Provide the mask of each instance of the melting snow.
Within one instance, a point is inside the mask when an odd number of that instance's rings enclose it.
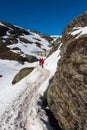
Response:
[[[38,105],[38,100],[40,103],[40,97],[42,97],[47,88],[48,87],[50,78],[52,78],[52,77],[56,71],[58,61],[60,58],[60,54],[59,56],[61,44],[60,47],[51,55],[45,60],[44,68],[43,68],[39,66],[39,62],[31,63],[27,63],[26,61],[24,65],[22,65],[15,61],[5,60],[0,60],[0,75],[2,75],[2,77],[0,77],[0,129],[2,130],[6,129],[7,130],[10,128],[13,130],[20,130],[26,127],[27,130],[49,130],[47,129],[51,130],[53,129],[49,126],[48,119],[44,110],[42,110],[40,105]],[[19,82],[14,85],[11,84],[12,80],[17,73],[18,73],[20,69],[24,68],[25,67],[36,67],[29,75],[24,78]],[[21,47],[21,43],[17,43],[20,44],[20,48],[27,53],[30,51]],[[12,47],[15,45],[13,44],[11,47]],[[19,115],[20,113],[20,117]]]
[[[76,29],[79,29],[75,31],[74,31],[71,33],[73,35],[79,34],[80,37],[81,35],[87,34],[87,27],[83,27],[82,29],[81,27],[76,28]],[[75,29],[75,28],[74,29]]]

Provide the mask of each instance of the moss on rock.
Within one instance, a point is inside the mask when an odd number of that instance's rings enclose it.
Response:
[[[16,84],[18,82],[30,73],[32,72],[33,68],[24,68],[20,70],[19,73],[17,73],[12,82],[12,84]]]

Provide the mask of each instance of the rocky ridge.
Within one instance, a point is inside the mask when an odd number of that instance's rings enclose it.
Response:
[[[49,107],[58,121],[62,129],[67,130],[87,130],[87,87],[87,30],[84,35],[83,33],[81,36],[81,32],[83,31],[77,31],[79,32],[74,35],[73,36],[73,32],[86,27],[87,25],[87,12],[84,13],[74,19],[67,25],[63,31],[62,41],[63,43],[60,55],[61,55],[61,58],[58,64],[57,72],[56,73],[49,87],[47,95],[47,99],[48,101]]]

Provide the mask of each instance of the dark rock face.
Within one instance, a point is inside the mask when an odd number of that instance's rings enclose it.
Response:
[[[83,27],[87,26],[87,12],[84,13],[79,16],[74,18],[64,29],[62,33],[63,40],[63,44],[64,43],[68,42],[72,40],[73,41],[75,37],[76,36],[71,35],[71,31],[72,32],[79,29],[77,28],[79,27]]]
[[[77,36],[73,36],[70,34],[68,36],[68,31],[70,32],[70,29],[69,31],[67,26],[63,33],[63,38],[62,40],[64,44],[63,44],[61,52],[61,58],[58,64],[58,68],[56,73],[52,81],[51,80],[51,84],[49,87],[47,97],[48,103],[51,110],[55,116],[59,123],[62,129],[67,130],[87,130],[87,36],[86,34],[79,37],[80,38],[74,38]],[[81,28],[83,25],[86,26],[87,24],[87,22],[85,23],[84,21],[87,21],[87,14],[87,13],[84,14],[80,16],[76,18],[78,24],[77,25],[78,28],[80,23]],[[81,20],[81,16],[82,16],[82,19],[86,19],[81,23],[82,22],[78,19],[80,18]],[[73,21],[69,24],[72,27],[74,27],[74,25],[72,25]],[[67,38],[64,37],[67,36]],[[66,31],[66,35],[65,33]],[[83,23],[84,22],[84,24]]]
[[[63,35],[66,33],[72,32],[73,30],[73,28],[78,27],[83,27],[87,26],[87,11],[85,12],[79,16],[75,17],[64,29],[63,31]],[[74,30],[75,30],[75,29],[74,28]]]

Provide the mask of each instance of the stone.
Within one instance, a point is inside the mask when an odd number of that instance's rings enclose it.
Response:
[[[77,17],[69,23],[65,29],[64,28],[62,39],[63,45],[61,49],[61,54],[60,52],[61,57],[60,61],[59,61],[57,70],[49,86],[47,93],[47,99],[50,110],[52,111],[60,126],[63,130],[87,130],[87,35],[83,35],[77,38],[76,39],[77,34],[76,36],[72,36],[71,33],[72,32],[74,27],[83,27],[87,26],[87,12],[85,12],[85,13]]]

